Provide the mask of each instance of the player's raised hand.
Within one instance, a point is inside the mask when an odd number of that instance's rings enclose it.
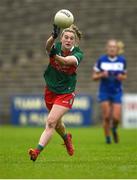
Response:
[[[56,26],[58,25],[53,24],[53,27],[52,36],[55,40],[59,35],[60,33],[60,27]]]

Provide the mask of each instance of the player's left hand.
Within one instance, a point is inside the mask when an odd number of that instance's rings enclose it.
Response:
[[[53,24],[53,27],[52,36],[55,40],[59,35],[60,33],[60,27],[56,26],[58,25]]]
[[[116,78],[120,81],[121,81],[125,78],[123,78],[123,74],[119,73],[121,74],[118,74]]]

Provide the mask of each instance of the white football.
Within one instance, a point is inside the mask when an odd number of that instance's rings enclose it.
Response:
[[[55,24],[59,27],[65,29],[63,28],[68,28],[69,27],[73,24],[74,20],[74,16],[73,15],[69,10],[63,9],[59,11],[55,14],[54,20],[54,24]]]

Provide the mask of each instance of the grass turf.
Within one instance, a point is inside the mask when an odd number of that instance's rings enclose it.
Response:
[[[137,130],[129,130],[119,129],[121,140],[119,144],[114,144],[108,145],[104,143],[104,138],[102,129],[97,127],[89,128],[75,128],[69,129],[73,135],[73,139],[75,147],[75,155],[72,157],[68,156],[64,147],[62,145],[61,147],[62,141],[56,133],[48,146],[40,155],[36,162],[30,161],[27,152],[30,147],[35,147],[37,144],[40,135],[43,129],[42,128],[26,127],[21,127],[1,126],[0,129],[0,178],[52,178],[50,179],[59,178],[85,178],[83,179],[90,178],[137,178]]]

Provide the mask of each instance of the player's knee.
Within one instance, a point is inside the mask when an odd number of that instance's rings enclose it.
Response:
[[[47,122],[47,127],[50,128],[55,128],[56,126],[56,119],[55,121],[54,117],[48,117]]]
[[[119,123],[120,119],[120,118],[116,116],[114,117],[113,118],[113,122],[115,123]]]
[[[104,122],[108,123],[110,121],[110,117],[106,115],[107,116],[104,116],[103,120],[104,118]]]
[[[61,129],[59,128],[64,127],[64,124],[62,122],[58,122],[56,126],[56,129]]]
[[[115,112],[112,116],[113,121],[115,122],[119,122],[120,118],[120,114],[116,113]]]
[[[110,113],[108,111],[104,111],[103,113],[102,111],[102,116],[103,120],[107,122],[108,120],[109,122],[110,117]]]
[[[55,129],[55,125],[56,127],[55,122],[49,121],[47,123],[47,127],[51,129],[51,128]]]
[[[60,124],[57,124],[55,128],[55,129],[59,130],[57,129],[60,129]]]

